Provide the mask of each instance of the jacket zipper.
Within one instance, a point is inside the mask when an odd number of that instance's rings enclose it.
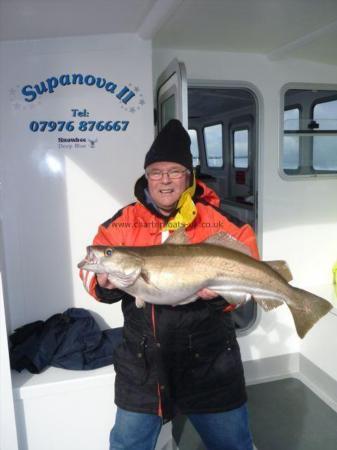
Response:
[[[153,303],[151,306],[151,315],[153,332],[155,340],[156,344],[157,342],[156,328],[155,315],[155,306]],[[162,400],[160,390],[160,385],[158,382],[157,384],[158,404],[157,415],[161,417],[163,416],[162,409]]]

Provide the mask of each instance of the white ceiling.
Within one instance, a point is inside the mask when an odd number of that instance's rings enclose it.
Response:
[[[0,40],[36,39],[57,37],[117,33],[138,33],[142,38],[153,39],[154,46],[158,48],[164,47],[267,54],[270,59],[278,60],[290,57],[301,58],[331,64],[337,64],[337,0],[0,0]]]
[[[56,37],[116,33],[135,33],[146,17],[157,0],[0,0],[0,40],[7,40],[51,38]]]

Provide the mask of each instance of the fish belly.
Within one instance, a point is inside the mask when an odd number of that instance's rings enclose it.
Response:
[[[124,290],[130,294],[149,303],[167,305],[171,305],[186,304],[195,301],[198,297],[196,294],[199,290],[203,288],[203,283],[188,283],[175,280],[176,281],[168,283],[166,282],[160,282],[155,280],[151,280],[151,283],[147,283],[144,279],[140,278],[131,286],[125,289]]]

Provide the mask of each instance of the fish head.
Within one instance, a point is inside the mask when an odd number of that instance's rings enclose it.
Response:
[[[87,253],[84,259],[78,264],[78,268],[99,273],[109,272],[109,267],[113,267],[116,263],[114,257],[116,253],[116,249],[114,247],[95,245],[97,246],[87,246]]]
[[[124,247],[98,246],[87,246],[87,256],[78,264],[78,268],[97,273],[107,273],[111,282],[120,288],[124,288],[133,284],[141,273],[142,267],[142,260],[136,255],[131,253]]]

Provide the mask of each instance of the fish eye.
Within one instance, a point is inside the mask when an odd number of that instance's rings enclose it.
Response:
[[[108,257],[112,256],[113,252],[114,251],[110,248],[109,248],[107,249],[106,249],[104,254],[106,254],[104,255]]]

